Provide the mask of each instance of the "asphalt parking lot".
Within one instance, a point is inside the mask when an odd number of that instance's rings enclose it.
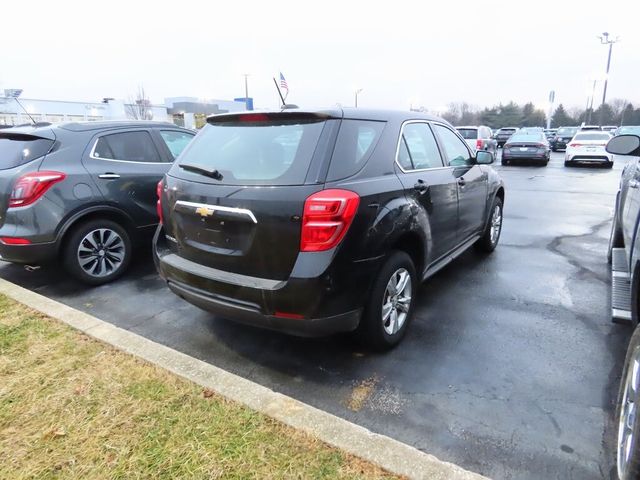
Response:
[[[150,255],[141,254],[128,274],[116,283],[92,289],[77,283],[52,266],[31,273],[18,266],[2,264],[0,276],[100,318],[404,442],[473,471],[497,478],[575,479],[610,478],[614,469],[613,438],[613,405],[630,328],[610,323],[609,275],[606,251],[615,194],[623,164],[616,164],[613,170],[594,168],[563,168],[562,153],[555,153],[548,167],[497,167],[506,182],[505,221],[499,248],[486,258],[471,250],[422,286],[416,317],[402,346],[389,353],[375,356],[358,350],[345,335],[317,340],[301,339],[234,324],[201,311],[173,295],[156,275]]]

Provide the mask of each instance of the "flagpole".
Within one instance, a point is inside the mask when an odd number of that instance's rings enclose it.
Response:
[[[277,90],[280,98],[282,102],[282,106],[286,105],[285,104],[285,100],[284,97],[283,97],[278,84],[274,76],[273,79],[273,80]]]

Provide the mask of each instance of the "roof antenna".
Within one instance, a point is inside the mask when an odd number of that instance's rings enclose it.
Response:
[[[34,125],[36,124],[35,120],[33,118],[23,105],[22,105],[18,99],[18,98],[22,93],[23,89],[5,89],[4,91],[5,97],[14,98],[14,99],[26,114]]]
[[[286,106],[284,96],[283,98],[280,88],[274,76],[273,79],[273,80],[277,90],[280,98],[282,102],[282,105],[284,108],[285,104]]]

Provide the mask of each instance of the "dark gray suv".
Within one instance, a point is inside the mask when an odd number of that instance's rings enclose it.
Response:
[[[2,260],[26,264],[39,264],[59,258],[70,273],[85,283],[96,285],[111,281],[123,273],[131,260],[133,247],[145,232],[152,232],[158,221],[156,209],[156,186],[174,160],[196,133],[168,123],[131,121],[123,122],[113,121],[40,125],[0,130],[0,255]]]

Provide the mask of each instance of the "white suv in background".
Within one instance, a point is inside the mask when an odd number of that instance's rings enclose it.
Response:
[[[497,150],[497,142],[493,137],[492,130],[486,126],[460,126],[456,128],[463,138],[473,151],[484,150],[492,152],[495,157]]]

